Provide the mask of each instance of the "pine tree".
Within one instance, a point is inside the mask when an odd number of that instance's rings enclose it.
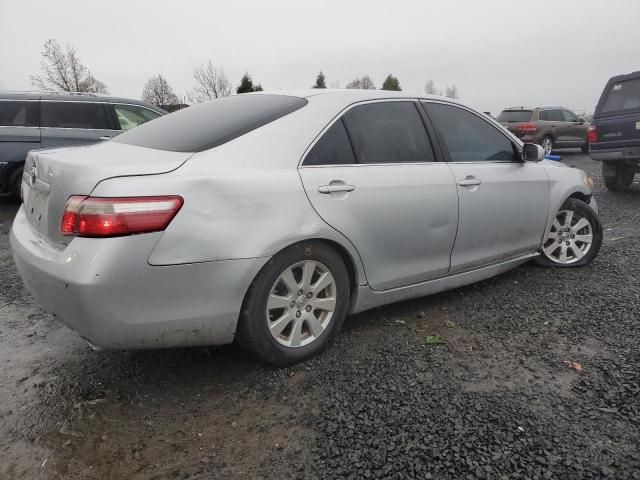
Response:
[[[243,93],[248,93],[252,92],[263,91],[261,84],[254,85],[251,77],[247,72],[242,77],[240,85],[236,89],[236,93],[240,94]]]
[[[325,76],[321,70],[317,76],[315,85],[311,88],[321,89],[319,88],[327,88],[326,85],[325,80]]]
[[[384,81],[381,88],[383,90],[400,91],[402,90],[400,86],[398,78],[393,76],[394,75],[389,74]]]

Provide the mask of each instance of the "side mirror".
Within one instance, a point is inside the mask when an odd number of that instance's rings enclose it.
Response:
[[[534,162],[540,161],[544,159],[544,150],[542,146],[535,144],[529,143],[525,143],[522,153],[522,157],[523,161],[527,161]]]

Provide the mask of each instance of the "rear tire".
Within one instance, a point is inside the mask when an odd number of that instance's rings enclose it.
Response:
[[[603,235],[602,227],[598,216],[588,204],[575,198],[569,198],[564,203],[556,215],[550,232],[546,233],[542,246],[541,255],[536,258],[536,263],[545,267],[554,267],[569,268],[585,266],[592,262],[599,252],[602,243]]]
[[[12,199],[19,201],[21,200],[21,187],[24,168],[24,164],[19,164],[11,170],[9,175],[8,182],[8,190]]]
[[[257,275],[246,296],[239,321],[236,338],[241,346],[263,361],[278,366],[284,366],[306,360],[322,352],[338,333],[345,319],[350,302],[350,289],[349,274],[340,255],[329,246],[321,242],[308,242],[291,246],[274,256]]]
[[[621,191],[629,189],[633,183],[635,172],[633,168],[626,165],[617,165],[616,168],[615,176],[612,177],[604,176],[604,182],[607,189],[614,191]],[[603,168],[604,171],[604,165]]]
[[[587,141],[581,148],[582,153],[585,154],[589,154],[590,152],[590,145]]]

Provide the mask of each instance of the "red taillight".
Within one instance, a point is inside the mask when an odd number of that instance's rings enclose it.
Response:
[[[524,135],[531,134],[535,134],[537,130],[536,126],[532,123],[524,123],[520,125],[519,125],[517,129],[520,134]]]
[[[110,237],[161,231],[165,229],[183,205],[183,198],[179,196],[129,197],[90,197],[73,195],[69,198],[65,206],[60,228],[61,234],[88,237]]]
[[[592,125],[589,127],[588,136],[588,141],[590,144],[597,143],[598,140],[597,137],[596,125]]]

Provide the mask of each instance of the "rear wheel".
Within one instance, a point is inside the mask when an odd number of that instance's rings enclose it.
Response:
[[[634,168],[627,165],[616,165],[615,170],[615,176],[604,176],[604,183],[609,190],[618,191],[629,189],[632,185],[635,173]],[[605,168],[603,164],[603,175]]]
[[[601,224],[597,215],[585,202],[571,197],[562,206],[556,215],[550,230],[546,235],[542,245],[542,254],[536,259],[537,263],[543,266],[568,267],[577,267],[589,264],[597,255],[601,246],[603,234]]]
[[[588,142],[583,145],[582,144],[581,150],[583,154],[589,154],[590,152],[590,145]]]
[[[8,190],[12,198],[19,201],[21,198],[21,186],[23,174],[24,164],[17,164],[12,170],[9,175],[8,182],[9,189]]]
[[[544,154],[546,155],[550,155],[553,149],[553,139],[549,136],[545,136],[541,139],[540,144],[544,150]]]
[[[283,366],[305,360],[320,353],[338,333],[346,315],[350,299],[349,275],[340,255],[323,242],[293,245],[273,257],[257,276],[247,294],[238,327],[237,338],[242,346],[261,359],[274,365]]]

